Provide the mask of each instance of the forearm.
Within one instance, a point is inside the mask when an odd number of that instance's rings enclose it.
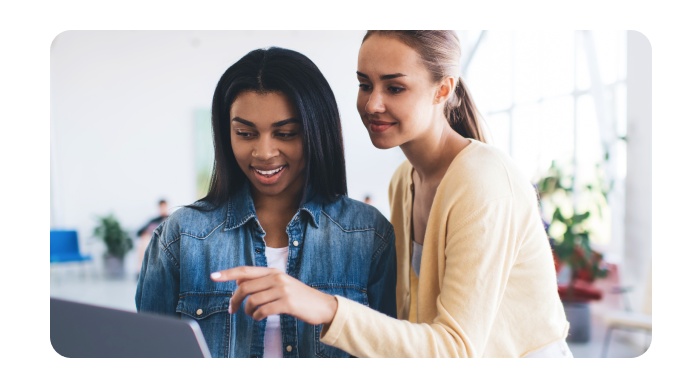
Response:
[[[398,320],[347,299],[337,297],[338,303],[338,309],[330,326],[325,326],[321,335],[321,342],[336,347],[360,358],[369,357],[394,357],[398,358],[413,357],[466,357],[481,356],[481,349],[476,349],[464,335],[459,335],[462,331],[453,320],[442,315],[432,324],[414,324],[404,320]]]

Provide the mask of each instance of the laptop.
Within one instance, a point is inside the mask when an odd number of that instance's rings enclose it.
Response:
[[[199,325],[190,319],[131,312],[50,298],[50,340],[55,351],[62,356],[72,358],[209,358],[211,356]]]

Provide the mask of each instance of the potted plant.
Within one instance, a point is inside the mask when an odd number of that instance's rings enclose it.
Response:
[[[607,276],[607,268],[602,254],[592,249],[590,239],[592,232],[589,224],[590,210],[579,213],[575,207],[574,189],[575,177],[567,175],[553,162],[546,176],[540,180],[537,186],[542,208],[554,208],[550,222],[546,226],[555,259],[555,265],[558,273],[566,266],[570,275],[568,283],[559,285],[559,291],[570,326],[568,341],[575,342],[587,342],[590,337],[590,301],[602,299],[602,292],[592,286],[593,281]],[[584,187],[584,199],[589,207],[583,208],[596,210],[600,219],[606,203],[605,195],[610,191],[603,189],[601,182],[597,186],[589,184]]]
[[[106,252],[104,253],[105,269],[106,276],[118,278],[124,276],[124,265],[123,261],[125,256],[133,247],[133,242],[128,232],[122,229],[118,221],[112,213],[106,216],[97,217],[99,223],[94,230],[93,235],[103,241],[106,247]]]

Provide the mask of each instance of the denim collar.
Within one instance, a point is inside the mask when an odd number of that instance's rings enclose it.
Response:
[[[236,229],[252,219],[257,219],[255,208],[251,195],[249,182],[245,179],[243,184],[236,194],[230,198],[227,207],[227,216],[225,230]],[[310,185],[306,193],[308,201],[306,201],[300,206],[299,211],[306,211],[311,218],[310,221],[315,227],[319,227],[320,217],[323,205],[322,197],[318,194],[313,192],[313,189]]]

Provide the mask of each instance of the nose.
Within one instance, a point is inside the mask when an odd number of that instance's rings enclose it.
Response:
[[[260,136],[253,150],[252,154],[253,158],[263,161],[271,159],[279,154],[279,150],[274,145],[272,137],[268,133]]]
[[[382,113],[386,111],[385,107],[381,93],[374,90],[369,96],[368,100],[366,104],[365,109],[366,113],[371,114]]]

